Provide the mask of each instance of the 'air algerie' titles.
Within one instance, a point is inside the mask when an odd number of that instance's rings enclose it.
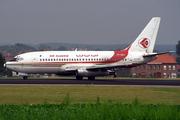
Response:
[[[69,57],[69,55],[51,55],[48,57]]]
[[[98,55],[76,55],[76,57],[98,57]]]
[[[79,54],[81,55],[76,55],[76,57],[98,57],[98,54],[94,55],[87,55],[81,54],[83,55]],[[49,55],[49,57],[69,57],[69,55]]]

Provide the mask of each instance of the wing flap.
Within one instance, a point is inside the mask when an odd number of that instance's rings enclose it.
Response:
[[[89,70],[100,69],[109,69],[118,68],[127,67],[133,64],[131,63],[127,64],[114,64],[106,65],[102,65],[90,66],[85,69]]]

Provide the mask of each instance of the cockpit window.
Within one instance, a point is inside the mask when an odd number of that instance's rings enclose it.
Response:
[[[9,61],[17,61],[17,58],[14,57],[12,60]]]
[[[23,58],[19,56],[14,57],[12,60],[9,61],[19,61],[23,60]]]
[[[20,61],[24,59],[19,57],[15,60]]]

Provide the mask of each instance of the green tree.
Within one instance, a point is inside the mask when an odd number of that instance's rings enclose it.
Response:
[[[7,75],[9,77],[13,76],[12,75],[12,71],[8,70],[7,71],[4,67],[5,60],[4,56],[0,53],[0,76],[3,76]]]
[[[35,51],[36,49],[34,47],[19,43],[14,44],[16,45],[8,45],[0,46],[0,50],[2,51],[6,51],[7,53],[16,54],[22,51],[25,51],[30,50]]]
[[[179,65],[180,63],[180,40],[179,40],[177,45],[176,46],[176,53],[178,57],[177,56],[176,61]]]
[[[5,60],[4,56],[0,53],[0,76],[4,76],[7,75],[8,77],[12,76],[12,71],[8,70],[7,71],[4,67]]]
[[[66,50],[68,49],[64,46],[60,46],[57,50],[67,51]]]
[[[40,47],[39,45],[38,50],[42,50],[42,51],[47,49],[51,49],[51,47],[45,44],[40,44]]]
[[[0,54],[0,76],[3,76],[5,71],[3,66],[5,62],[5,59],[1,53]]]

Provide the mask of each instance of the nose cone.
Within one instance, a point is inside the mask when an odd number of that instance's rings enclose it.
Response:
[[[5,69],[6,67],[6,62],[4,65]]]

